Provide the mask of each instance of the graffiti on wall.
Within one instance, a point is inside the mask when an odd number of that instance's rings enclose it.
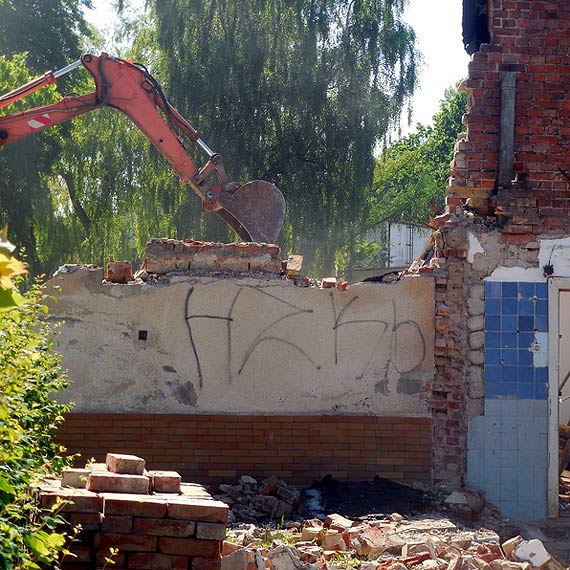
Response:
[[[227,382],[231,383],[246,373],[253,358],[274,355],[281,347],[290,350],[310,369],[317,371],[329,366],[337,367],[342,365],[343,351],[348,339],[356,339],[361,335],[367,342],[352,344],[352,351],[360,351],[357,359],[360,369],[355,371],[355,378],[361,378],[373,369],[386,380],[390,369],[401,375],[412,374],[421,367],[427,356],[427,345],[425,333],[417,320],[402,317],[402,302],[392,298],[388,309],[378,310],[378,316],[371,314],[370,299],[365,300],[358,294],[341,297],[335,292],[328,292],[328,302],[311,308],[306,298],[303,303],[292,302],[275,292],[257,286],[236,288],[230,300],[215,310],[204,310],[196,288],[190,286],[184,301],[184,321],[200,389],[204,384],[206,375],[204,362],[211,357],[214,349],[217,360],[225,365]],[[201,333],[207,323],[219,325],[214,328],[218,333],[212,346],[212,335],[208,334],[208,342],[203,341]],[[257,318],[244,318],[252,307],[259,307]],[[319,334],[318,342],[307,342],[307,338],[313,340]]]

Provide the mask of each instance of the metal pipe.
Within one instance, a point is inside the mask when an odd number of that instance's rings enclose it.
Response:
[[[210,158],[216,154],[212,149],[210,149],[208,145],[200,138],[196,139],[196,144],[202,148],[208,155],[209,159]]]
[[[78,60],[56,71],[52,74],[55,79],[56,79],[72,71],[82,64],[82,60]]]

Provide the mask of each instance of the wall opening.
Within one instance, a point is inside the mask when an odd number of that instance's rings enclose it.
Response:
[[[548,477],[548,510],[550,518],[570,516],[570,360],[570,279],[550,279],[549,294],[549,344],[550,348],[549,355],[549,454]]]
[[[480,50],[481,44],[487,44],[491,42],[489,28],[488,0],[463,0],[463,41],[465,51],[470,55]]]

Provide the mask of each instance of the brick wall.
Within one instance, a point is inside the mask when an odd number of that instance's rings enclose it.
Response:
[[[465,132],[458,138],[447,195],[447,211],[438,221],[441,256],[445,258],[436,274],[436,377],[423,396],[433,412],[433,480],[446,485],[476,483],[509,516],[544,516],[546,462],[541,452],[531,471],[532,481],[529,485],[528,469],[519,467],[529,461],[519,442],[525,440],[533,451],[546,446],[546,381],[527,374],[529,345],[512,347],[513,337],[522,331],[519,321],[511,329],[505,324],[520,308],[508,297],[501,301],[501,315],[494,314],[484,285],[487,280],[503,281],[524,291],[531,286],[540,291],[546,286],[539,255],[549,240],[570,236],[570,176],[567,172],[570,156],[570,3],[566,0],[487,0],[490,44],[483,44],[469,63],[468,76],[462,87],[468,96],[468,113],[464,116]],[[540,338],[545,300],[534,294],[532,300],[517,292],[530,324],[536,347],[546,345]],[[515,78],[514,101],[514,128],[509,128],[507,105],[502,109],[502,97],[512,92],[501,84],[504,79],[511,79]],[[499,365],[491,364],[496,336],[493,319],[501,318]],[[500,175],[501,128],[505,134],[514,133],[513,153],[509,153],[509,136],[504,137],[504,173]],[[520,427],[513,419],[524,416],[531,409],[533,421]],[[512,159],[513,180],[509,182],[510,168],[507,159]],[[544,376],[546,366],[533,364]]]
[[[309,484],[330,473],[337,479],[370,480],[376,475],[401,482],[430,481],[430,420],[426,418],[347,416],[262,416],[119,414],[95,414],[69,413],[57,437],[70,451],[82,453],[80,464],[92,457],[101,461],[108,451],[135,454],[146,458],[149,469],[177,470],[188,481],[204,483],[227,482],[245,473],[260,478],[273,474],[297,484]]]
[[[500,209],[506,213],[503,240],[510,243],[522,244],[534,240],[537,234],[558,236],[569,231],[568,213],[570,204],[569,179],[566,173],[570,151],[570,5],[566,0],[541,1],[489,0],[491,44],[482,45],[469,64],[469,75],[463,86],[470,99],[469,111],[465,118],[467,135],[458,142],[448,194],[448,204],[454,206],[467,198],[471,208],[484,215],[493,214]],[[517,183],[514,188],[503,190],[496,188],[499,160],[501,97],[501,72],[516,72],[514,167]]]

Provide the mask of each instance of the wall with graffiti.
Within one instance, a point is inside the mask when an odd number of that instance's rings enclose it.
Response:
[[[59,300],[51,306],[51,319],[60,322],[59,350],[73,383],[63,398],[75,402],[75,411],[179,413],[258,413],[426,415],[420,396],[422,385],[433,378],[433,283],[430,277],[409,278],[393,284],[357,283],[345,291],[297,288],[281,280],[191,278],[182,276],[164,284],[117,285],[101,283],[102,271],[70,265],[59,272],[48,284]]]

